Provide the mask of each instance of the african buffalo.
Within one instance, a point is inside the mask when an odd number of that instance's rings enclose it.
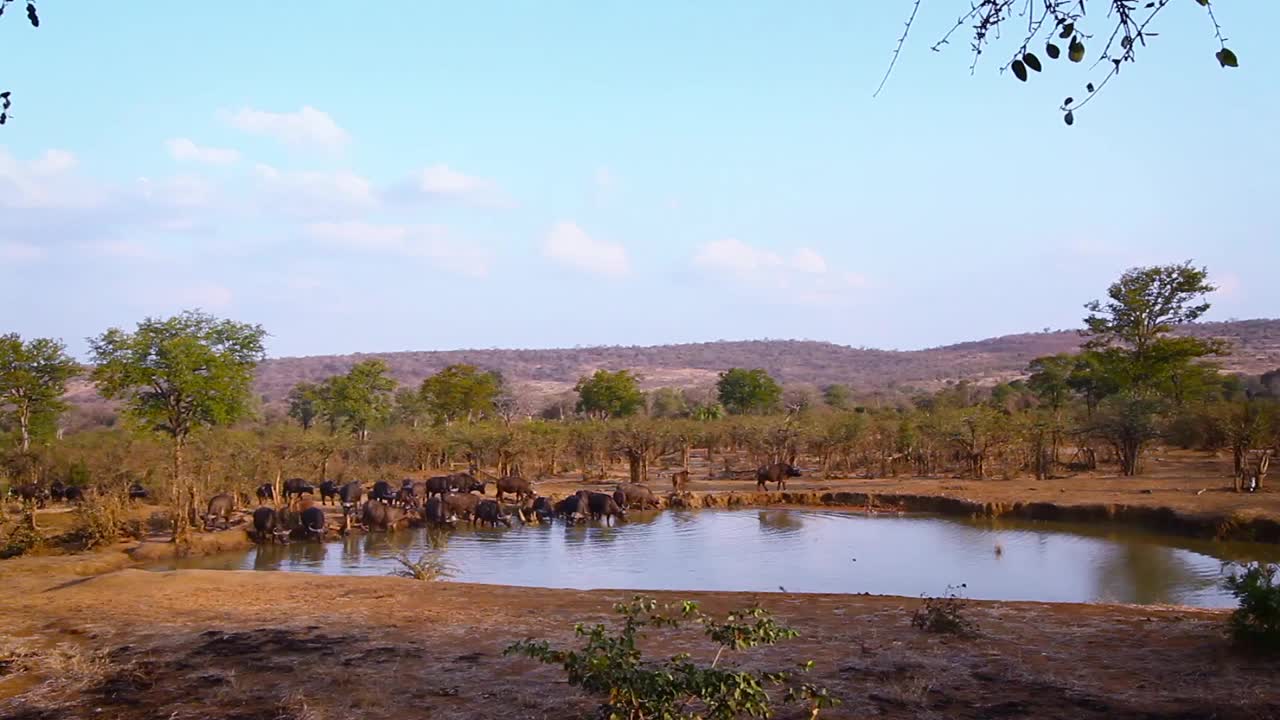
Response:
[[[334,480],[324,480],[319,485],[319,492],[322,504],[327,505],[330,499],[337,499],[339,495],[339,486]]]
[[[234,509],[235,503],[232,494],[223,493],[212,496],[209,500],[205,517],[205,530],[214,530],[218,518],[222,519],[224,528],[229,527],[231,514]]]
[[[396,492],[392,489],[391,484],[385,481],[376,481],[372,489],[369,494],[370,499],[379,501],[390,504],[396,500]]]
[[[681,471],[673,472],[671,476],[672,486],[674,492],[684,492],[688,487],[690,475],[686,469]]]
[[[273,500],[275,496],[274,487],[271,483],[263,483],[256,488],[255,493],[258,500],[259,504],[264,504],[268,501]]]
[[[363,506],[362,523],[368,530],[379,530],[390,531],[395,529],[399,525],[407,521],[408,517],[403,509],[386,504],[370,498]]]
[[[442,497],[446,509],[450,514],[468,520],[474,524],[476,508],[481,501],[480,497],[467,493],[450,493]]]
[[[361,485],[358,481],[351,481],[344,484],[338,491],[338,497],[341,505],[345,508],[354,508],[361,501],[363,494],[363,489]]]
[[[291,495],[298,496],[308,493],[314,493],[316,489],[302,478],[292,478],[285,481],[283,485],[283,494],[286,501]]]
[[[776,482],[776,490],[785,490],[787,477],[801,477],[801,473],[792,463],[772,463],[774,464],[759,467],[756,472],[757,486],[758,491],[767,491],[767,482]]]
[[[51,500],[56,501],[63,501],[65,498],[65,494],[67,487],[61,480],[55,480],[50,484],[49,493]]]
[[[486,482],[477,479],[470,473],[456,473],[449,476],[451,481],[451,487],[457,492],[466,493],[477,492],[481,495],[485,495]]]
[[[326,524],[324,512],[321,507],[312,506],[302,511],[300,515],[301,529],[308,540],[313,536],[318,540],[323,540],[326,528]]]
[[[650,507],[657,508],[660,504],[657,497],[648,487],[632,483],[619,484],[613,495],[614,500],[621,508],[626,509],[633,507],[637,507],[642,509]]]
[[[288,531],[285,527],[282,519],[273,507],[266,506],[256,508],[252,517],[256,540],[260,543],[265,542],[287,542]]]
[[[554,505],[554,509],[555,515],[562,517],[571,525],[582,520],[587,514],[588,510],[586,497],[581,493],[577,493],[561,500]]]
[[[77,486],[66,486],[63,491],[63,500],[69,503],[76,502],[81,502],[84,500],[85,492],[84,488]]]
[[[130,485],[128,492],[130,500],[146,499],[149,495],[148,491],[140,484],[135,482]]]
[[[438,496],[433,496],[428,498],[421,512],[422,519],[429,524],[438,525],[452,526],[456,520],[456,516],[449,512],[443,499]]]
[[[612,496],[603,493],[589,492],[586,496],[588,510],[593,520],[605,519],[607,524],[611,524],[615,516],[620,520],[626,520],[626,513],[617,503]]]
[[[497,501],[485,499],[478,502],[475,511],[475,520],[483,525],[487,524],[495,527],[500,523],[509,528],[511,524],[509,515],[503,514],[501,506]]]
[[[49,491],[38,485],[33,483],[29,483],[11,488],[10,493],[23,502],[35,502],[38,508],[43,508],[49,498]]]
[[[520,514],[521,518],[524,522],[550,522],[555,512],[555,506],[549,498],[538,496],[540,497],[527,498],[522,505]]]
[[[426,493],[428,497],[435,495],[443,496],[449,492],[452,488],[451,476],[436,476],[428,479],[425,482]]]
[[[526,498],[531,498],[535,495],[532,484],[529,480],[514,476],[499,478],[495,483],[497,501],[501,502],[503,498],[504,494],[514,494],[518,500],[522,500]],[[480,492],[483,494],[483,487]]]

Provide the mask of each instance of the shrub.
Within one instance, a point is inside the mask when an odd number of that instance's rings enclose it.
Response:
[[[410,578],[421,581],[433,581],[443,579],[452,575],[453,569],[440,554],[447,545],[448,532],[438,528],[427,528],[427,538],[431,547],[422,553],[417,561],[411,561],[407,552],[401,554],[396,559],[402,567],[391,574],[396,576]]]
[[[975,622],[964,616],[970,604],[968,599],[964,598],[961,592],[967,584],[961,584],[957,586],[947,586],[944,597],[923,597],[923,606],[914,612],[911,621],[911,625],[927,632],[963,635],[971,635],[976,633],[978,628]]]
[[[71,534],[73,540],[77,542],[86,550],[116,542],[123,536],[141,537],[142,533],[141,523],[129,519],[129,504],[126,496],[121,492],[101,492],[97,490],[88,490],[83,499],[74,509],[75,520]]]
[[[0,538],[4,538],[0,546],[0,559],[6,559],[23,555],[40,546],[43,542],[43,538],[35,524],[34,517],[34,508],[25,508],[20,520],[10,527],[0,529]]]
[[[723,624],[700,612],[696,603],[687,601],[678,606],[658,605],[654,599],[638,596],[613,608],[623,618],[622,628],[613,634],[601,623],[590,627],[580,623],[575,626],[575,634],[584,641],[579,650],[554,649],[545,641],[523,640],[508,647],[503,654],[521,654],[547,664],[559,665],[567,672],[569,684],[609,699],[601,706],[601,716],[614,720],[639,720],[644,717],[677,720],[704,718],[719,720],[741,717],[765,718],[774,714],[766,687],[785,688],[784,702],[805,704],[810,718],[816,718],[820,710],[839,703],[823,688],[793,681],[795,672],[755,672],[717,667],[725,650],[740,650],[796,637],[799,633],[776,623],[766,611],[758,607],[730,613]],[[709,665],[695,662],[690,654],[682,653],[663,661],[647,660],[637,646],[645,628],[679,628],[686,623],[700,626],[702,633],[718,647]],[[811,662],[801,665],[798,672],[808,672]]]
[[[1238,601],[1239,605],[1230,617],[1229,628],[1233,641],[1239,646],[1246,649],[1271,653],[1280,651],[1280,581],[1277,577],[1280,567],[1267,563],[1255,563],[1244,567],[1243,573],[1232,573],[1224,580],[1224,585]]]

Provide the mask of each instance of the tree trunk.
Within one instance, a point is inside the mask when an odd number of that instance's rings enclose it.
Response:
[[[641,482],[642,472],[642,457],[637,453],[629,449],[626,453],[628,462],[630,479],[632,483],[637,483]]]
[[[28,453],[30,446],[30,410],[29,403],[23,402],[18,405],[18,419],[20,435],[20,448],[22,453]]]
[[[187,498],[190,493],[185,480],[184,465],[184,459],[185,437],[179,435],[173,438],[171,509],[172,541],[182,549],[189,545],[192,525],[190,518]]]

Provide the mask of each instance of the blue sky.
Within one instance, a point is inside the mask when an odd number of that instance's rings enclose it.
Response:
[[[1236,71],[1217,67],[1212,27],[1195,2],[1174,2],[1157,21],[1160,36],[1067,128],[1055,107],[1102,70],[1058,61],[1024,85],[996,67],[1013,47],[1001,43],[971,77],[965,41],[936,54],[928,50],[967,2],[926,0],[888,87],[872,98],[911,3],[651,2],[278,2],[240,6],[186,3],[41,3],[43,26],[34,31],[17,11],[0,19],[7,63],[0,84],[14,93],[14,117],[0,132],[0,330],[64,338],[78,354],[87,335],[193,306],[267,327],[271,355],[459,348],[642,344],[764,337],[817,339],[862,346],[912,348],[1079,323],[1082,306],[1128,266],[1195,259],[1222,285],[1211,318],[1276,316],[1280,305],[1280,224],[1274,202],[1280,158],[1280,58],[1266,33],[1280,23],[1280,3],[1222,3],[1217,14],[1242,62]]]

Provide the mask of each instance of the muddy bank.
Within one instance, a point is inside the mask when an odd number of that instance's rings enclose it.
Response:
[[[627,591],[578,591],[422,582],[386,577],[363,578],[224,571],[146,572],[128,569],[77,581],[46,561],[0,585],[0,619],[8,641],[25,644],[0,684],[0,718],[299,718],[587,718],[598,702],[567,686],[560,671],[502,654],[507,644],[527,636],[571,643],[573,622],[611,622],[610,606],[633,595]],[[1224,613],[1176,608],[977,602],[965,611],[980,627],[976,638],[959,638],[922,633],[909,624],[918,600],[878,596],[664,592],[651,594],[668,603],[692,598],[716,615],[757,601],[802,634],[798,639],[758,651],[730,654],[725,661],[747,667],[788,667],[809,659],[816,664],[808,680],[829,688],[844,704],[821,717],[1143,719],[1210,717],[1249,720],[1280,716],[1280,695],[1269,663],[1231,653],[1223,634]],[[705,663],[712,653],[700,640],[661,632],[644,644],[657,657],[688,650]],[[805,714],[785,709],[777,717],[801,719]]]
[[[1122,523],[1154,531],[1184,536],[1229,541],[1280,543],[1280,522],[1269,517],[1225,516],[1209,513],[1188,513],[1160,506],[1117,504],[1065,504],[1037,501],[987,502],[937,495],[836,491],[728,492],[694,492],[671,496],[671,507],[703,508],[759,507],[780,505],[852,508],[875,512],[909,512],[971,517],[997,518],[1004,517],[1034,520],[1092,523]]]

